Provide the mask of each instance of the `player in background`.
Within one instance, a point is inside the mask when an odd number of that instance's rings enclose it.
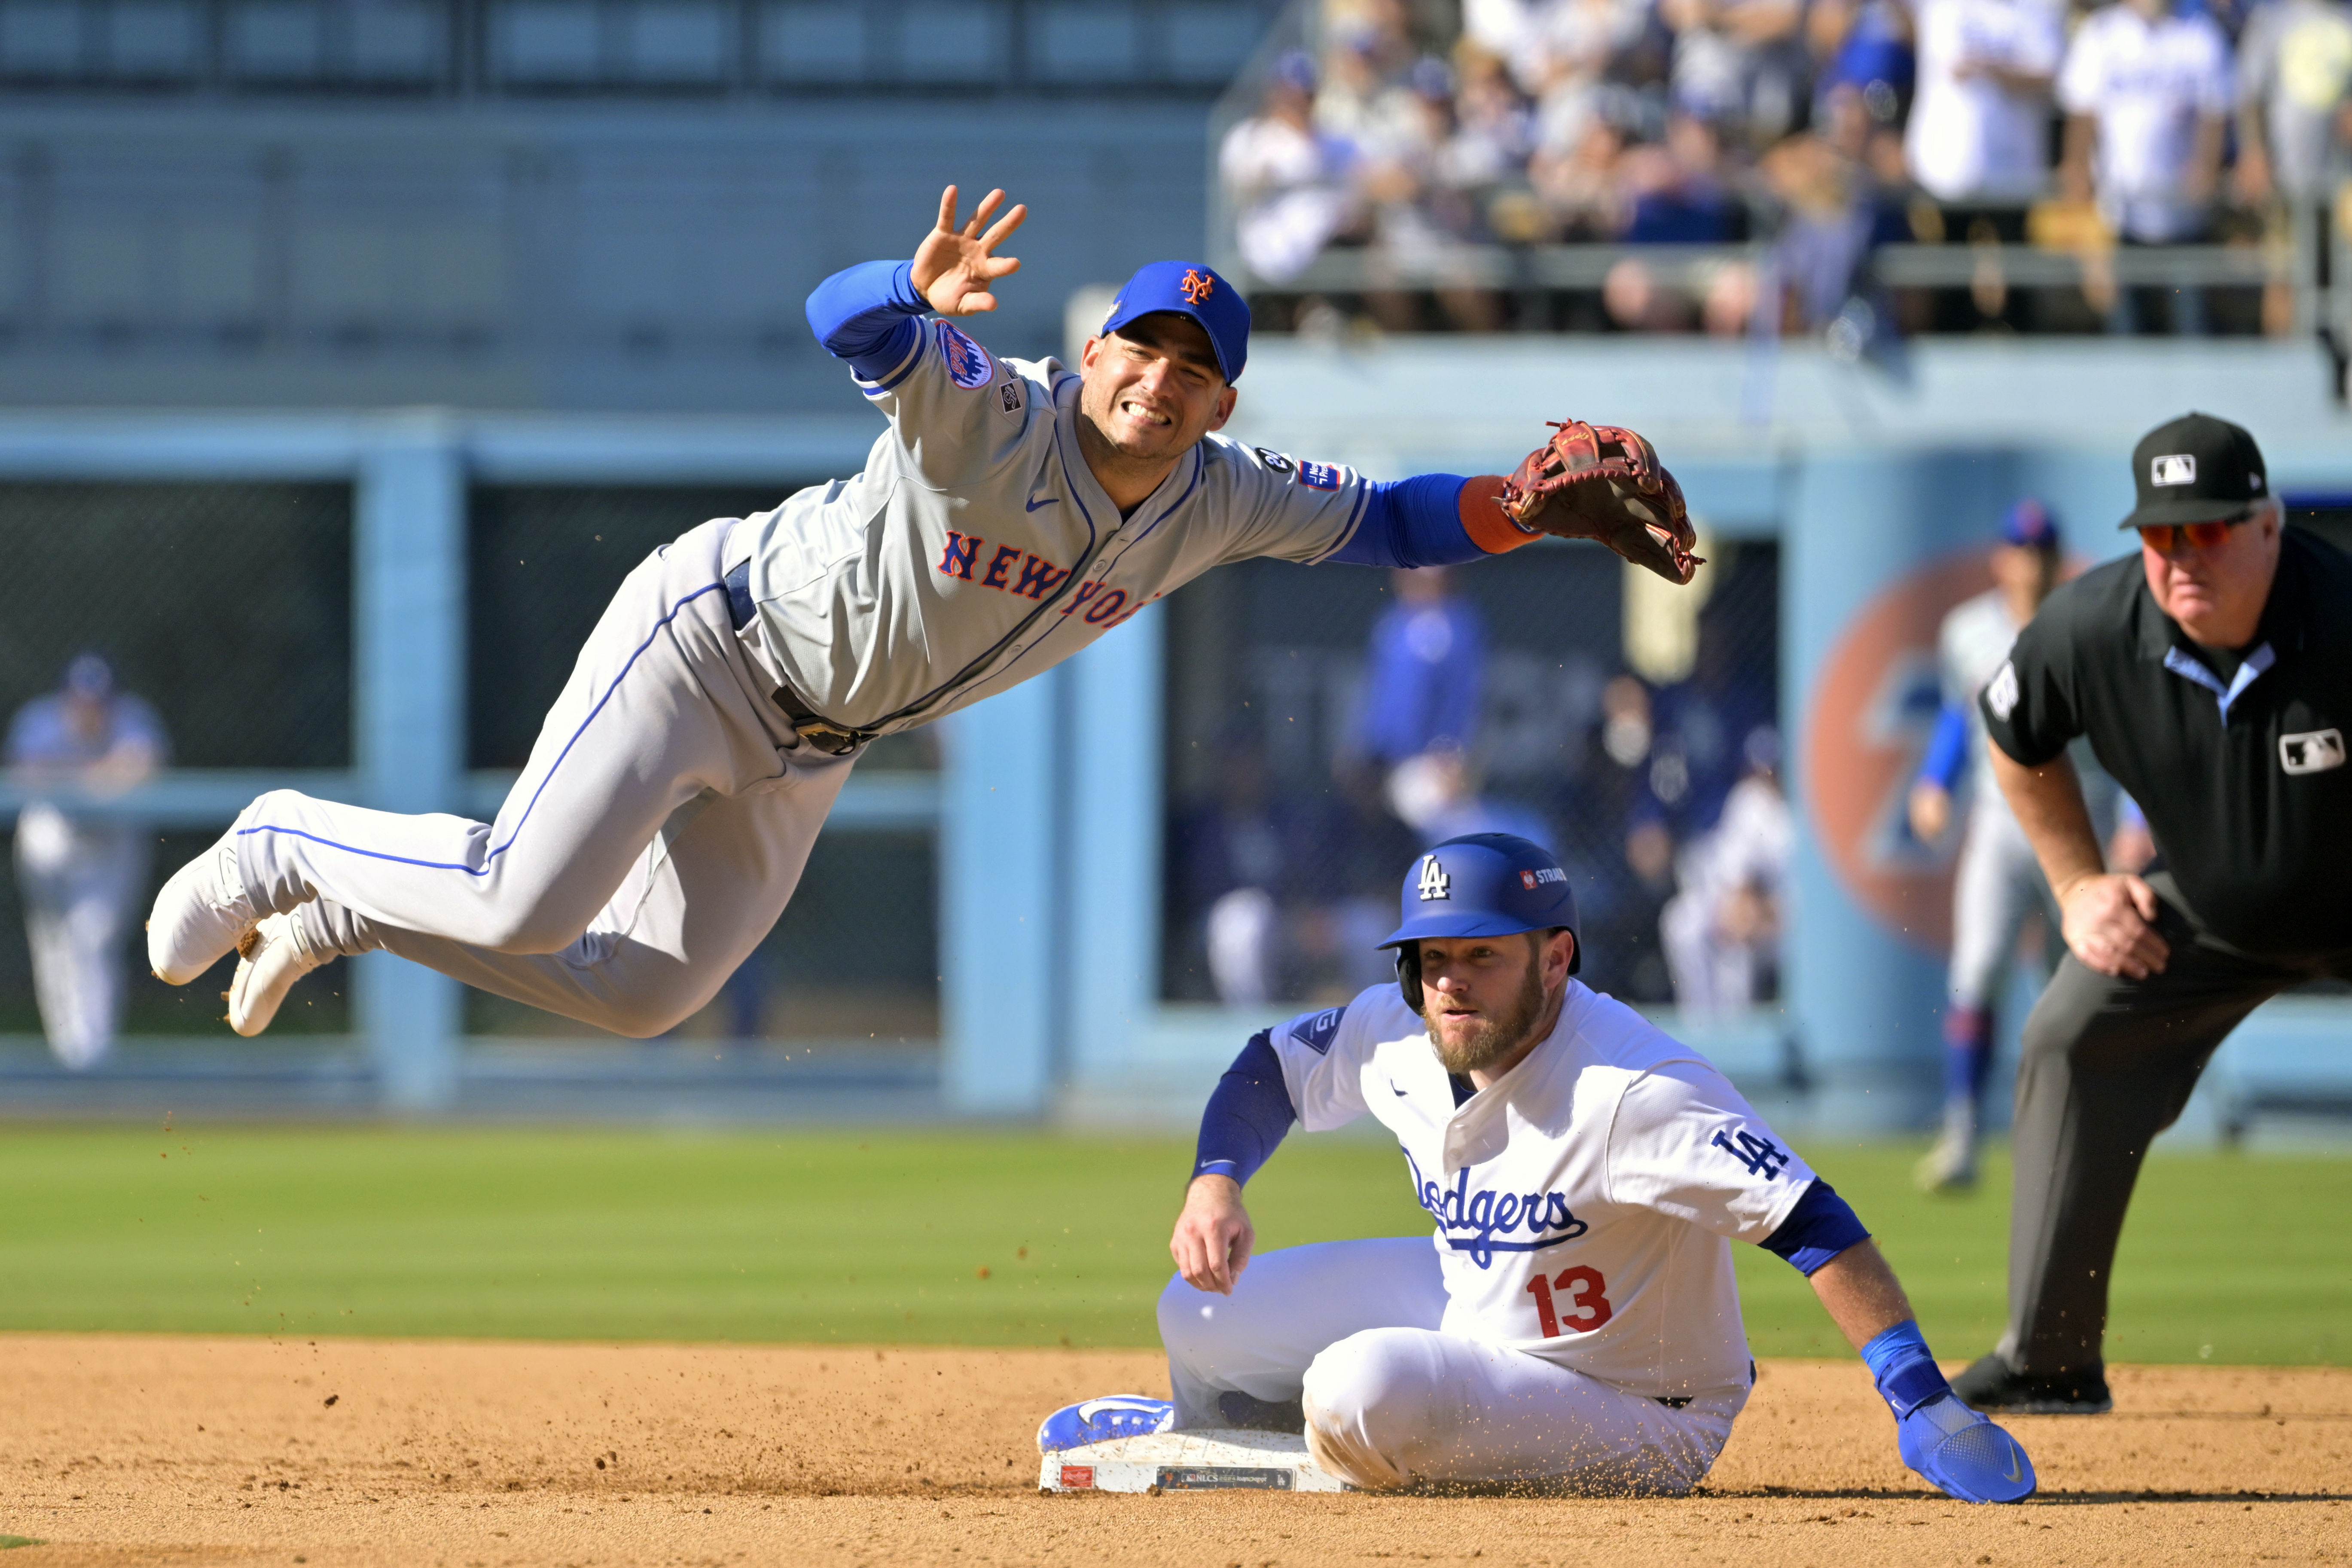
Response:
[[[1990,562],[1996,586],[1958,605],[1943,618],[1937,643],[1943,709],[1906,804],[1913,835],[1924,845],[1942,840],[1958,810],[1966,818],[1954,889],[1953,937],[1942,1037],[1945,1049],[1945,1090],[1941,1133],[1915,1171],[1918,1185],[1930,1192],[1966,1190],[1974,1186],[1983,1098],[1993,1056],[1995,1009],[2027,919],[2039,910],[2050,932],[2041,980],[2058,961],[2057,915],[2030,843],[1992,777],[1977,698],[2061,576],[2062,549],[2055,521],[2042,503],[2028,497],[2010,508]],[[2094,805],[2103,819],[2110,814],[2113,791],[2083,747],[2074,760],[2093,786]]]
[[[258,1034],[299,977],[333,956],[385,949],[493,993],[628,1036],[658,1035],[704,1005],[781,915],[847,772],[871,738],[922,725],[1046,670],[1215,564],[1261,556],[1395,567],[1479,561],[1550,532],[1593,538],[1683,584],[1699,564],[1679,491],[1638,436],[1577,424],[1561,430],[1509,478],[1426,475],[1391,483],[1223,438],[1248,350],[1248,307],[1213,270],[1177,260],[1146,265],[1123,287],[1077,367],[994,357],[950,321],[995,309],[992,288],[1020,265],[994,253],[1026,215],[992,191],[964,223],[951,185],[911,260],[866,262],[823,281],[806,302],[811,328],[888,422],[859,475],[800,490],[767,514],[705,522],[641,563],[609,605],[495,822],[375,812],[278,790],[257,799],[214,847],[166,882],[148,927],[151,966],[169,984],[186,984],[235,947],[242,957],[228,998],[232,1027]]]
[[[1516,1483],[1584,1491],[1683,1494],[1704,1479],[1754,1384],[1727,1240],[1761,1244],[1805,1273],[1832,1320],[1860,1351],[1894,1414],[1902,1458],[1951,1497],[2016,1502],[2035,1489],[2031,1462],[2009,1435],[1957,1402],[1926,1347],[1901,1286],[1849,1206],[1777,1137],[1714,1067],[1624,1005],[1578,983],[1577,912],[1566,874],[1548,849],[1492,833],[1446,841],[1407,870],[1394,947],[1399,980],[1255,1037],[1224,1076],[1204,1111],[1194,1174],[1170,1245],[1180,1271],[1159,1303],[1174,1402],[1118,1395],[1057,1411],[1039,1433],[1045,1451],[1150,1431],[1226,1427],[1302,1430],[1318,1465],[1356,1487]],[[1397,1136],[1433,1236],[1320,1243],[1251,1257],[1255,1236],[1241,1193],[1294,1122],[1319,1132],[1369,1114]]]
[[[88,799],[117,795],[141,783],[165,760],[169,742],[152,706],[117,689],[111,668],[100,655],[86,651],[70,660],[61,689],[29,701],[14,715],[6,737],[5,760],[18,785],[33,796],[18,814],[15,837],[16,868],[24,902],[37,1007],[52,1052],[68,1069],[89,1069],[105,1058],[118,1032],[126,975],[122,942],[146,885],[152,858],[152,836],[139,823],[40,797],[48,792]]]

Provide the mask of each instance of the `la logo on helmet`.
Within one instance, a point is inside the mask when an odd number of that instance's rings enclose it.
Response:
[[[1188,303],[1198,304],[1213,293],[1214,279],[1203,275],[1194,268],[1188,268],[1180,285]]]
[[[1450,878],[1433,855],[1424,856],[1417,888],[1421,900],[1450,900]]]

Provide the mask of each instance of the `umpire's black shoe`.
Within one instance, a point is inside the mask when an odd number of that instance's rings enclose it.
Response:
[[[2114,1404],[2101,1368],[2075,1369],[2050,1375],[2014,1372],[1995,1353],[1979,1359],[1950,1383],[1954,1393],[1963,1404],[1979,1412],[2047,1415],[2095,1415],[2110,1412]]]

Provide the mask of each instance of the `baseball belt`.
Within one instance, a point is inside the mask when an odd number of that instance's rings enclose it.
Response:
[[[786,716],[795,733],[815,749],[829,755],[841,755],[874,738],[874,731],[841,725],[814,713],[789,687],[779,685],[772,698]],[[732,627],[739,634],[753,620],[756,611],[749,585],[749,560],[729,572],[724,580]]]

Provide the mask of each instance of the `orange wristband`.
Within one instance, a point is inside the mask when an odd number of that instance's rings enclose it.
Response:
[[[1503,510],[1498,500],[1507,481],[1499,475],[1484,475],[1466,479],[1458,495],[1459,519],[1469,539],[1487,554],[1499,554],[1534,542],[1544,535],[1523,529]]]

